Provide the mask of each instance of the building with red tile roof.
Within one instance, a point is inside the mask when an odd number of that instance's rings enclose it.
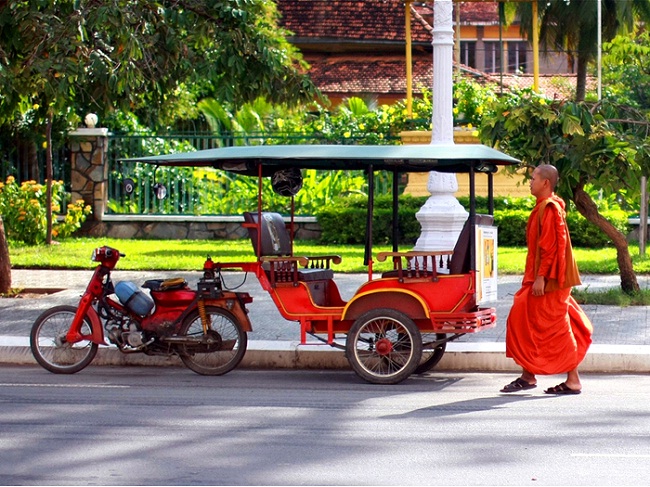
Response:
[[[406,98],[407,92],[406,65],[406,5],[404,0],[276,0],[281,17],[281,25],[293,34],[288,39],[301,50],[306,61],[311,65],[310,74],[317,86],[336,104],[346,98],[357,96],[380,103],[389,103]],[[464,70],[479,78],[488,77],[493,81],[502,82],[505,87],[532,85],[532,51],[528,42],[521,36],[517,22],[507,28],[500,27],[497,1],[477,2],[454,3],[455,31],[460,27],[456,53]],[[421,88],[432,86],[432,47],[433,3],[409,1],[411,22],[412,84],[414,96],[421,93]],[[540,90],[551,97],[565,97],[575,84],[575,77],[565,77],[567,60],[561,55],[540,55]]]

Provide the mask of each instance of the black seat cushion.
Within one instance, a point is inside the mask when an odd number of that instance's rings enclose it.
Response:
[[[261,222],[261,249],[258,249],[258,232],[257,227],[249,227],[248,230],[256,255],[263,256],[287,256],[291,254],[291,240],[283,218],[279,213],[263,212]],[[257,223],[259,214],[251,212],[247,212],[243,215],[246,223]]]

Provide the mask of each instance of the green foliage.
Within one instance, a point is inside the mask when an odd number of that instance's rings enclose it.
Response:
[[[278,27],[278,11],[272,0],[194,0],[189,8],[178,8],[177,4],[146,0],[140,1],[84,2],[65,0],[53,2],[27,2],[11,0],[0,5],[0,62],[4,68],[0,77],[0,122],[19,118],[27,108],[37,106],[34,128],[39,128],[47,113],[59,117],[69,111],[80,113],[96,112],[102,119],[116,108],[138,111],[149,122],[157,122],[156,113],[181,99],[182,106],[189,107],[188,90],[195,97],[213,97],[239,104],[265,94],[270,101],[295,103],[300,100],[314,100],[317,90],[304,71],[305,65],[299,52],[285,38],[287,32]]]
[[[15,180],[13,176],[9,176],[5,183],[0,182],[0,214],[3,218],[4,225],[8,239],[23,242],[29,245],[34,245],[44,242],[46,237],[46,201],[45,186],[32,181],[26,181],[19,185]],[[67,209],[53,225],[53,236],[64,238],[70,236],[79,228],[91,211],[91,207],[84,205],[83,199],[67,205]],[[52,181],[52,212],[61,214],[61,205],[67,198],[62,181]]]
[[[491,117],[494,115],[491,110],[497,98],[493,87],[481,85],[475,81],[461,76],[456,76],[454,83],[454,99],[455,101],[453,111],[457,124],[470,127],[479,126],[483,117]]]
[[[646,110],[650,109],[650,94],[647,88],[650,83],[650,32],[646,29],[637,28],[632,36],[628,35],[618,35],[610,42],[603,44],[603,76],[604,96],[615,100],[619,103],[631,105]]]
[[[329,244],[363,244],[365,237],[367,198],[338,198],[329,206],[318,211],[317,216],[322,229],[321,242]],[[495,202],[494,220],[498,230],[499,245],[508,247],[517,246],[526,247],[526,226],[531,211],[535,204],[532,198],[497,198]],[[416,197],[401,195],[399,201],[399,244],[414,245],[421,233],[421,227],[415,216],[426,201],[426,197]],[[573,245],[586,248],[601,248],[611,244],[607,237],[593,224],[589,222],[576,211],[567,212],[567,223],[571,232]],[[373,241],[380,244],[389,244],[392,238],[392,198],[388,196],[380,196],[375,199],[373,226]],[[618,230],[625,233],[629,232],[628,214],[621,210],[610,210],[602,213]],[[487,198],[478,198],[476,212],[487,214]],[[468,197],[458,199],[464,207],[468,209]]]
[[[349,197],[335,199],[330,206],[320,208],[317,212],[317,218],[322,230],[321,239],[322,243],[353,244],[363,244],[365,240],[365,235],[367,208],[367,197]],[[414,244],[420,233],[420,226],[415,218],[415,214],[425,202],[427,198],[417,198],[407,195],[402,195],[399,199],[398,225],[400,242]],[[375,201],[373,224],[373,242],[380,244],[390,243],[392,236],[392,196],[376,196]]]
[[[257,206],[258,183],[256,178],[231,173],[210,168],[169,167],[156,169],[148,164],[132,164],[127,168],[125,164],[113,174],[113,180],[121,182],[127,177],[134,180],[137,187],[131,196],[123,195],[119,201],[114,199],[109,201],[109,207],[113,212],[168,214],[221,215],[238,215],[246,211],[254,210]],[[367,189],[366,179],[360,171],[329,171],[303,170],[303,187],[295,197],[295,210],[297,215],[313,215],[321,208],[327,206],[334,197],[341,195],[360,194],[365,196]],[[291,212],[291,199],[275,193],[272,188],[270,178],[263,178],[264,209],[268,211],[274,211],[286,214]],[[167,198],[158,199],[150,192],[155,183],[163,183],[167,190]]]
[[[636,22],[647,22],[650,18],[650,3],[646,0],[616,0],[601,2],[586,2],[555,0],[538,3],[539,35],[540,46],[551,51],[559,50],[576,59],[577,73],[576,101],[584,101],[586,93],[587,64],[596,60],[599,50],[597,5],[602,2],[601,23],[601,36],[604,41],[609,41],[618,33],[626,33],[632,31]],[[517,6],[522,28],[532,39],[533,29],[531,2],[520,2]]]
[[[495,223],[498,227],[498,232],[499,245],[510,246],[526,246],[526,226],[531,210],[494,210]],[[603,232],[595,225],[587,220],[576,211],[567,212],[567,224],[570,230],[572,242],[575,247],[590,248],[600,248],[611,246],[611,242]],[[602,211],[602,216],[612,223],[619,231],[625,234],[629,233],[628,214],[622,210]]]
[[[480,131],[481,140],[500,149],[528,165],[553,164],[561,174],[557,193],[566,199],[572,199],[576,189],[583,189],[589,184],[596,187],[606,195],[615,195],[622,192],[629,196],[639,194],[639,181],[643,170],[647,171],[649,146],[648,141],[640,138],[626,126],[609,123],[608,119],[614,118],[620,112],[618,107],[604,102],[594,106],[584,103],[549,101],[530,91],[499,100],[494,116],[483,120]]]
[[[585,248],[599,248],[607,246],[611,246],[612,242],[596,225],[590,222],[577,212],[567,212],[567,224],[570,230],[573,245]],[[601,212],[601,215],[609,221],[617,230],[625,235],[630,231],[630,227],[628,223],[628,213],[621,210],[609,210]]]

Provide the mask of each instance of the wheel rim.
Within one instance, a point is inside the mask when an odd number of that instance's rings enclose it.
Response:
[[[73,367],[82,362],[92,353],[92,342],[88,340],[84,340],[74,343],[70,343],[66,341],[66,336],[74,317],[74,313],[70,312],[60,312],[50,316],[42,322],[38,329],[36,336],[36,347],[41,358],[47,363],[60,368]],[[81,330],[81,334],[85,336],[91,335],[91,330],[89,325],[84,321]]]
[[[207,335],[203,331],[201,320],[198,315],[190,322],[182,333],[186,336],[201,339],[196,345],[182,346],[181,351],[182,359],[187,366],[196,372],[204,374],[218,374],[227,372],[236,366],[241,359],[246,349],[246,340],[245,333],[242,333],[235,319],[227,313],[215,308],[207,309],[209,328]]]
[[[389,378],[400,374],[408,364],[412,362],[414,353],[413,346],[414,338],[409,330],[397,321],[389,317],[379,317],[371,320],[360,327],[353,339],[355,343],[354,353],[357,362],[369,375],[379,378]]]

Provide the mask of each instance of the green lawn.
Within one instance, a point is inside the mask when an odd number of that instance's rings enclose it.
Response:
[[[116,248],[127,255],[118,264],[118,269],[129,270],[200,270],[208,254],[216,261],[253,261],[252,247],[248,239],[234,240],[137,240],[74,238],[62,241],[55,245],[27,247],[10,244],[10,257],[13,268],[54,268],[89,269],[93,267],[90,257],[94,247],[106,245]],[[316,245],[307,241],[298,241],[295,246],[295,254],[300,255],[315,255],[332,254],[341,255],[343,259],[340,265],[335,266],[335,271],[347,273],[366,272],[363,262],[363,247],[359,245],[333,246]],[[612,248],[600,249],[574,249],[581,274],[618,274],[616,251]],[[500,274],[521,274],[524,268],[526,252],[525,248],[500,247],[498,253],[498,270]],[[631,246],[630,251],[633,257],[635,270],[639,274],[650,273],[650,259],[638,257],[638,247]],[[391,263],[374,263],[377,271],[387,270]],[[375,246],[374,253],[391,250],[388,246]]]

